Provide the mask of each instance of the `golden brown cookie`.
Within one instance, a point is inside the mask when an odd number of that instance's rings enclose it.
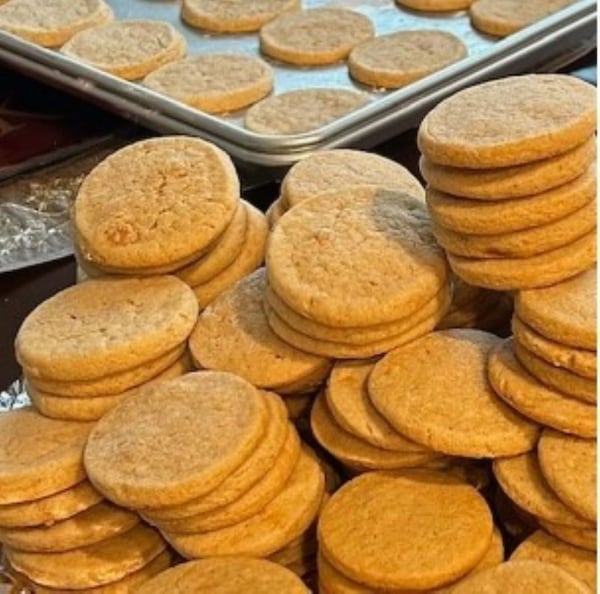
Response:
[[[597,547],[597,533],[596,528],[593,524],[588,528],[580,528],[559,524],[555,524],[544,521],[540,521],[540,525],[548,532],[557,538],[563,541],[583,549],[591,551],[596,551]]]
[[[285,207],[280,197],[269,206],[265,213],[265,215],[270,231],[272,229],[281,217],[285,212]]]
[[[473,0],[396,0],[397,4],[414,10],[436,12],[444,12],[448,11],[461,10],[469,7]]]

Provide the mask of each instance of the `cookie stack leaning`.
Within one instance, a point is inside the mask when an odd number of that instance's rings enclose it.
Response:
[[[368,186],[327,193],[301,202],[282,217],[271,234],[267,254],[267,287],[265,293],[265,309],[270,326],[284,341],[301,350],[326,357],[339,358],[365,358],[386,352],[431,331],[445,314],[450,302],[449,274],[446,261],[432,234],[425,206],[420,199],[405,191]]]
[[[179,376],[190,369],[185,345],[197,319],[198,306],[192,290],[183,282],[171,275],[141,278],[105,278],[86,282],[66,289],[39,305],[23,322],[16,339],[16,356],[23,368],[27,389],[35,407],[44,415],[59,419],[86,421],[96,420],[132,394],[142,385]]]
[[[213,144],[195,138],[183,137],[164,137],[137,142],[114,153],[93,169],[84,181],[75,200],[73,219],[78,263],[88,277],[110,274],[142,276],[172,272],[193,288],[202,309],[226,288],[259,266],[263,260],[268,229],[264,215],[240,198],[239,179],[229,156]]]
[[[428,183],[427,199],[437,239],[447,252],[450,264],[456,275],[472,285],[499,290],[508,290],[544,287],[570,278],[593,266],[596,260],[596,224],[595,211],[596,179],[595,160],[596,96],[594,87],[573,77],[558,75],[527,75],[488,82],[462,91],[442,102],[425,117],[419,129],[418,142],[422,153],[421,170]]]
[[[36,592],[75,591],[106,587],[116,590],[135,586],[170,566],[171,557],[158,533],[142,523],[138,515],[106,501],[87,479],[83,463],[83,450],[93,424],[55,420],[44,417],[30,407],[0,415],[0,539],[11,571]]]
[[[147,386],[102,419],[90,434],[85,453],[85,465],[92,482],[106,497],[126,507],[139,510],[143,517],[156,526],[174,549],[187,558],[234,555],[267,558],[306,532],[318,514],[325,492],[324,474],[317,460],[302,445],[295,429],[288,420],[284,404],[277,395],[259,391],[245,380],[230,373],[204,371],[192,373],[156,386]]]

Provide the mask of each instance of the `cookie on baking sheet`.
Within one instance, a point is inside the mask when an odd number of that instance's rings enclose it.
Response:
[[[78,32],[88,28],[106,24],[114,19],[113,10],[102,0],[47,0],[43,2],[36,0],[10,0],[10,2],[0,2],[0,29],[21,37],[26,40],[47,47],[60,47]]]
[[[569,5],[573,4],[575,0],[539,0],[535,2],[525,4],[518,0],[475,0],[470,7],[470,16],[473,26],[485,33],[496,36],[504,37],[532,24]]]
[[[433,12],[442,12],[466,9],[470,6],[473,0],[396,0],[397,4],[414,10]]]
[[[190,57],[181,61],[169,63],[153,71],[144,79],[143,84],[150,89],[205,112],[218,114],[238,110],[257,102],[271,92],[273,85],[273,76],[271,67],[261,59],[246,54],[206,54]]]
[[[484,169],[520,165],[561,154],[585,142],[595,131],[595,87],[573,77],[553,74],[512,76],[464,89],[438,104],[424,119],[420,127],[418,137],[419,148],[428,160],[438,164],[475,169]]]
[[[334,63],[347,57],[354,46],[374,36],[374,27],[369,18],[358,12],[342,8],[314,8],[283,14],[261,28],[259,35],[261,52],[279,61],[299,65],[322,65]]]
[[[278,592],[288,594],[308,594],[308,590],[298,577],[282,566],[266,560],[237,557],[212,557],[178,565],[147,582],[137,590],[137,594],[157,594],[181,592],[204,591],[214,594],[237,594],[244,592],[255,594],[273,594]]]
[[[300,0],[247,0],[241,3],[236,0],[184,0],[181,15],[184,21],[197,28],[223,33],[232,33],[254,31],[260,30],[261,26],[277,17],[282,13],[297,10],[302,6]]]
[[[597,551],[597,535],[596,526],[592,525],[588,528],[573,527],[561,524],[556,524],[544,521],[540,521],[540,525],[549,533],[559,539],[575,546],[586,550],[593,551]]]
[[[405,86],[466,57],[468,53],[467,49],[460,39],[453,34],[440,30],[423,30],[401,31],[379,36],[358,45],[350,52],[348,63],[349,72],[352,77],[363,84],[377,88],[393,89]]]
[[[271,135],[286,135],[297,134],[314,130],[331,123],[364,105],[370,101],[370,97],[365,93],[339,88],[317,88],[296,90],[266,98],[249,108],[246,114],[244,122],[247,129],[260,134]]]

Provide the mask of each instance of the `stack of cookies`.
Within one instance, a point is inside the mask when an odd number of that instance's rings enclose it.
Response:
[[[296,417],[313,400],[309,396],[313,394],[327,377],[331,368],[330,359],[300,351],[281,340],[270,328],[263,307],[263,298],[266,282],[265,269],[261,268],[237,283],[218,297],[201,314],[189,340],[189,349],[197,368],[218,371],[227,371],[242,377],[258,388],[274,391],[283,396],[292,417]]]
[[[423,202],[409,193],[370,186],[329,193],[301,202],[282,217],[271,234],[267,254],[267,288],[265,294],[265,311],[272,330],[286,342],[301,350],[325,357],[340,358],[367,358],[390,350],[431,331],[444,316],[450,301],[449,275],[446,261],[431,232],[428,216]]]
[[[543,287],[565,280],[592,267],[596,259],[596,226],[595,209],[596,179],[595,160],[596,96],[594,87],[573,77],[558,75],[530,75],[502,79],[466,89],[442,102],[428,114],[421,124],[418,140],[423,156],[420,169],[428,182],[427,201],[434,224],[434,234],[447,252],[450,265],[456,274],[470,284],[492,289],[507,290]]]
[[[53,418],[84,421],[96,420],[129,396],[141,385],[178,376],[189,369],[186,353],[186,341],[197,319],[198,306],[190,287],[171,275],[142,278],[109,278],[94,280],[68,288],[39,305],[23,322],[16,339],[16,355],[23,368],[28,392],[34,404],[42,414]]]
[[[198,139],[185,137],[164,137],[137,142],[118,151],[99,164],[85,179],[76,198],[73,215],[76,247],[80,267],[90,277],[108,274],[144,276],[172,272],[193,288],[201,308],[205,307],[223,290],[259,266],[263,260],[268,229],[264,215],[240,198],[239,180],[230,158],[216,146]]]
[[[171,557],[158,533],[141,523],[138,515],[107,502],[87,479],[83,463],[84,446],[93,425],[48,419],[29,407],[0,415],[0,539],[10,565],[34,591],[78,591],[105,587],[121,591],[140,583],[169,566]]]
[[[100,421],[90,435],[85,453],[85,466],[93,483],[106,497],[120,504],[137,510],[161,531],[174,549],[187,558],[230,555],[267,557],[284,548],[308,530],[317,515],[325,493],[324,473],[315,457],[302,447],[295,428],[288,421],[285,406],[277,394],[261,392],[244,380],[230,373],[205,371],[188,374],[179,378],[140,389],[137,396],[127,400]]]

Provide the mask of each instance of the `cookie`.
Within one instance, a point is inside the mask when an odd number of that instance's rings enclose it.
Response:
[[[77,381],[98,379],[114,373],[124,372],[173,350],[184,342],[195,324],[198,307],[191,289],[174,277],[164,276],[149,278],[107,279],[89,281],[66,289],[45,301],[30,313],[19,329],[15,344],[17,358],[28,376],[51,378],[58,381]]]
[[[158,533],[143,524],[142,523],[125,533],[86,547],[60,553],[33,553],[7,549],[6,556],[12,568],[26,575],[29,579],[42,586],[59,589],[85,589],[110,584],[138,571],[155,559],[165,550],[166,546]]]
[[[466,9],[470,6],[473,0],[396,0],[397,4],[414,10],[433,12],[442,12]]]
[[[292,421],[297,422],[310,413],[314,399],[313,395],[308,394],[306,395],[293,395],[285,397],[284,402],[288,410],[289,417]]]
[[[390,353],[376,364],[369,378],[368,390],[374,406],[395,429],[418,443],[444,454],[474,458],[493,458],[527,452],[535,447],[539,434],[538,427],[516,413],[498,398],[488,381],[486,373],[487,358],[490,350],[500,343],[500,339],[493,335],[475,330],[446,330],[432,333]]]
[[[503,37],[511,34],[540,20],[557,11],[573,3],[575,0],[544,0],[529,4],[525,6],[518,0],[477,0],[470,6],[470,16],[473,26],[483,32],[491,35]]]
[[[556,367],[567,369],[573,373],[589,379],[595,379],[597,372],[597,357],[595,352],[568,346],[547,338],[522,321],[517,315],[512,318],[512,328],[516,344],[517,342],[536,355]]]
[[[346,484],[333,495],[320,516],[318,534],[321,554],[344,575],[373,589],[430,589],[447,583],[467,573],[483,558],[491,543],[493,525],[490,511],[485,501],[475,489],[443,475],[429,471],[408,471],[402,473],[380,472],[365,474]],[[453,510],[453,514],[439,514],[440,501]],[[402,539],[394,528],[402,524]]]
[[[252,56],[241,54],[204,54],[176,62],[171,62],[153,71],[144,79],[143,84],[152,90],[208,113],[220,114],[241,109],[255,103],[269,94],[273,86],[273,76],[271,67],[263,61]]]
[[[478,259],[466,258],[449,253],[447,255],[452,270],[466,282],[494,290],[536,289],[558,284],[578,275],[591,268],[596,263],[596,234],[592,231],[571,243],[548,252],[527,258]]]
[[[325,325],[344,327],[362,327],[391,322],[414,313],[446,284],[448,273],[445,260],[432,235],[426,210],[422,202],[410,195],[400,191],[363,187],[317,197],[297,205],[281,219],[271,235],[267,255],[267,272],[270,286],[287,305],[298,313]]]
[[[295,469],[281,492],[258,513],[245,521],[216,531],[190,535],[166,534],[166,538],[175,549],[185,557],[190,558],[218,555],[267,556],[278,550],[304,532],[310,525],[318,512],[324,491],[324,475],[318,464],[311,455],[302,452]]]
[[[296,382],[315,374],[317,386],[327,377],[331,365],[328,359],[311,355],[295,349],[277,337],[270,328],[262,306],[265,283],[265,269],[259,269],[236,284],[220,296],[202,312],[189,340],[190,352],[199,368],[232,372],[244,378],[257,387],[276,390],[280,387]]]
[[[241,4],[235,0],[184,0],[181,15],[184,21],[197,28],[223,33],[231,33],[257,31],[266,23],[272,20],[282,13],[295,10],[301,7],[300,0],[255,0],[247,1]]]
[[[130,507],[157,507],[184,503],[208,493],[215,488],[251,454],[263,434],[266,412],[262,397],[250,384],[232,374],[213,372],[196,372],[176,379],[142,387],[134,398],[128,399],[107,414],[97,423],[88,440],[85,453],[85,465],[90,479],[98,489],[114,501]],[[156,447],[156,443],[169,443],[169,455],[161,448]]]
[[[112,9],[102,0],[53,0],[40,3],[36,0],[13,0],[0,4],[0,29],[20,37],[28,41],[47,47],[60,47],[79,31],[111,22],[115,18]]]
[[[475,169],[484,169],[519,165],[552,157],[578,146],[590,138],[595,129],[595,90],[590,84],[566,75],[546,74],[510,77],[485,83],[465,89],[438,104],[424,119],[420,127],[418,137],[419,148],[428,160],[438,164]]]
[[[267,135],[289,135],[312,131],[331,123],[356,110],[370,101],[370,97],[365,93],[339,88],[317,88],[291,91],[262,100],[248,109],[244,121],[245,127],[251,131]]]
[[[237,258],[225,269],[207,282],[192,287],[200,308],[204,309],[217,298],[220,294],[258,268],[264,261],[268,232],[268,228],[264,214],[248,204],[248,224],[243,247]]]
[[[563,432],[587,438],[596,437],[596,406],[566,396],[543,385],[520,365],[513,353],[511,339],[505,341],[491,352],[488,362],[488,377],[494,389],[501,398],[525,416],[538,422]]]
[[[479,201],[459,198],[431,188],[427,188],[427,203],[433,218],[437,224],[451,230],[462,233],[480,235],[500,234],[523,230],[557,221],[578,210],[594,199],[596,192],[596,175],[595,166],[589,168],[582,176],[564,185],[533,196],[499,201]]]
[[[597,547],[597,533],[595,525],[588,528],[578,528],[560,524],[555,524],[541,520],[540,524],[545,530],[557,538],[563,541],[585,550],[596,551]]]
[[[270,231],[272,229],[281,217],[285,212],[285,208],[281,199],[279,197],[269,206],[265,213],[265,215]]]
[[[464,169],[435,164],[424,157],[420,159],[420,170],[424,178],[432,187],[452,195],[470,199],[495,201],[518,198],[539,194],[573,181],[586,172],[595,158],[596,150],[596,136],[592,136],[583,143],[565,152],[550,158],[515,166],[491,169]]]
[[[538,530],[518,546],[511,556],[510,560],[531,560],[549,563],[560,567],[589,586],[592,592],[596,592],[596,571],[597,567],[595,554],[565,543],[553,537],[542,530]]]
[[[75,203],[73,221],[85,259],[101,267],[135,270],[160,266],[178,268],[206,253],[226,229],[233,217],[238,203],[240,188],[236,172],[230,158],[220,149],[214,145],[196,138],[182,137],[162,137],[137,142],[113,153],[89,173],[79,190]],[[173,225],[177,225],[177,233],[173,233]]]
[[[89,433],[92,428],[91,424],[52,420],[42,416],[31,407],[4,413],[0,417],[0,506],[47,497],[74,486],[83,481],[86,477],[83,461],[83,450]]]
[[[118,77],[128,80],[141,79],[157,68],[169,62],[181,59],[185,56],[187,51],[185,38],[173,27],[168,23],[154,20],[121,20],[82,31],[73,36],[61,48],[62,53],[71,58]]]
[[[363,84],[377,88],[394,89],[403,87],[466,57],[469,52],[461,40],[451,33],[439,30],[422,29],[413,31],[401,31],[379,36],[356,46],[349,55],[348,66],[350,74],[353,78]]]
[[[517,294],[515,305],[517,314],[519,318],[545,337],[565,345],[589,350],[596,352],[596,269],[593,268],[567,281],[548,288],[531,291],[522,291]]]
[[[374,27],[369,18],[358,12],[341,8],[313,8],[281,15],[262,27],[259,34],[260,48],[263,53],[279,61],[296,65],[322,65],[334,63],[344,59],[356,45],[374,36]]]
[[[306,200],[327,192],[368,185],[394,188],[405,191],[417,198],[424,198],[424,191],[419,181],[402,165],[377,154],[349,149],[332,149],[317,152],[298,162],[288,171],[281,184],[281,200],[286,210]]]
[[[106,502],[102,502],[72,517],[47,526],[8,528],[0,528],[0,540],[5,546],[23,551],[43,553],[58,553],[92,545],[127,532],[139,523],[141,519],[137,515]]]
[[[546,224],[506,233],[480,235],[460,233],[434,223],[433,230],[437,240],[444,249],[453,254],[467,258],[527,258],[560,248],[573,242],[595,230],[596,226],[595,214],[596,210],[596,201],[592,200],[579,209],[556,221]]]
[[[565,504],[587,519],[595,523],[597,518],[597,500],[596,493],[597,469],[596,440],[583,439],[567,435],[550,430],[546,430],[542,435],[538,448],[538,452],[541,469],[550,486]]]

